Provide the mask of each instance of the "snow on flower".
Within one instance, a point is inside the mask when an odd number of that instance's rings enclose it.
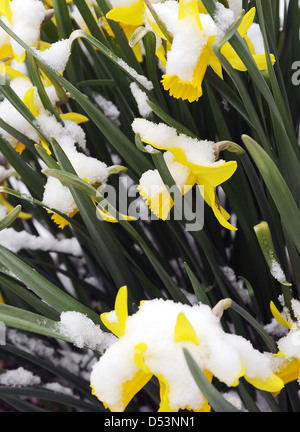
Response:
[[[300,379],[300,300],[291,300],[291,311],[284,307],[284,316],[280,313],[273,302],[271,302],[271,310],[276,321],[283,327],[288,330],[288,333],[282,337],[278,339],[277,344],[279,352],[274,356],[273,365],[274,372],[283,380],[285,384]]]
[[[220,205],[217,198],[215,188],[222,183],[229,179],[236,170],[238,164],[234,161],[226,162],[220,159],[217,162],[214,147],[214,143],[210,141],[200,141],[182,134],[178,134],[176,130],[162,123],[158,124],[153,123],[145,119],[135,119],[132,124],[132,128],[135,133],[140,135],[142,141],[160,150],[165,150],[173,156],[164,155],[166,162],[176,183],[183,194],[187,193],[191,187],[197,184],[206,202],[212,209],[220,224],[231,230],[237,230],[232,225],[227,222],[230,216]],[[141,196],[147,201],[150,208],[156,215],[162,219],[166,219],[174,203],[164,185],[157,170],[150,170],[144,173],[140,180],[139,189]]]
[[[28,45],[32,47],[38,47],[40,40],[40,29],[46,13],[46,10],[42,2],[35,0],[1,0],[0,7],[1,19],[10,27],[12,31]],[[17,42],[1,29],[0,34],[0,57],[3,58],[10,57],[14,58],[20,63],[24,62],[26,53],[24,49]]]
[[[219,319],[208,306],[201,304],[190,306],[168,300],[158,299],[141,302],[139,309],[134,315],[128,317],[127,300],[127,288],[122,286],[117,295],[114,312],[102,314],[101,318],[106,327],[120,339],[110,346],[93,368],[91,376],[91,384],[94,394],[113,412],[123,411],[134,396],[154,375],[159,380],[161,400],[159,411],[168,412],[183,409],[198,411],[209,411],[210,407],[192,377],[184,357],[183,348],[188,350],[210,381],[214,376],[229,387],[237,386],[242,376],[255,387],[272,392],[282,390],[283,382],[273,374],[269,356],[254,349],[250,342],[240,336],[224,333]]]
[[[61,314],[59,323],[57,325],[60,332],[71,340],[77,348],[82,348],[86,347],[91,349],[101,351],[109,347],[116,339],[116,337],[110,333],[104,332],[101,330],[100,326],[96,324],[86,316],[81,313],[74,311],[68,311]]]
[[[242,1],[233,1],[229,3],[230,8],[225,8],[221,3],[217,3],[214,19],[208,14],[201,1],[193,0],[168,0],[164,2],[156,1],[147,2],[148,10],[144,5],[142,0],[134,1],[128,0],[123,2],[112,2],[113,9],[107,14],[107,18],[120,22],[124,25],[136,27],[143,25],[155,32],[157,39],[157,48],[156,53],[165,68],[165,73],[162,78],[162,83],[165,89],[169,91],[171,96],[192,102],[197,100],[203,95],[202,82],[209,65],[219,77],[223,79],[222,65],[212,49],[212,44],[223,35],[242,11]],[[243,18],[238,30],[240,34],[246,42],[256,63],[260,70],[267,70],[267,62],[261,32],[258,24],[253,23],[256,11],[253,7]],[[228,41],[221,49],[221,53],[225,56],[233,68],[243,71],[247,69],[231,46]],[[275,59],[272,54],[271,59],[274,64]]]

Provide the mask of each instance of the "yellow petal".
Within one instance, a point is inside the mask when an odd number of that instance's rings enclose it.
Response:
[[[12,14],[11,9],[9,3],[11,2],[8,0],[0,0],[0,14],[6,16],[11,24],[12,21]]]
[[[237,168],[237,161],[230,161],[221,165],[211,166],[205,166],[199,165],[192,163],[187,163],[192,172],[197,178],[197,183],[201,186],[202,182],[207,183],[213,187],[216,187],[229,179],[235,172]]]
[[[150,209],[159,219],[166,220],[170,212],[174,205],[174,202],[167,189],[165,188],[163,192],[157,194],[157,195],[150,197],[148,196],[146,191],[142,189],[140,184],[137,189],[144,200]]]
[[[149,381],[153,375],[148,369],[145,364],[143,359],[143,355],[147,348],[147,344],[142,343],[135,346],[134,361],[140,369],[131,380],[126,381],[122,386],[122,393],[123,411],[132,399]],[[112,408],[111,411],[115,411]]]
[[[178,18],[179,20],[183,20],[187,18],[189,19],[193,18],[195,22],[196,22],[200,29],[202,29],[202,25],[200,21],[199,14],[198,4],[197,0],[179,0],[179,9]]]
[[[207,15],[207,11],[201,0],[198,0],[198,7],[199,13],[206,13]]]
[[[9,66],[5,66],[5,74],[8,76],[13,79],[16,78],[22,78],[27,80],[30,81],[30,79],[25,75],[19,71],[16,70]]]
[[[39,47],[40,51],[43,51],[50,48],[51,47],[51,43],[46,42],[44,41],[40,41],[39,43]]]
[[[139,0],[130,6],[124,7],[119,7],[111,9],[106,15],[107,19],[119,22],[125,24],[127,24],[135,26],[139,26],[143,25],[144,20],[143,9],[143,0]]]
[[[4,64],[9,63],[10,63],[13,58],[13,51],[11,46],[10,44],[8,45],[3,45],[0,49],[0,59],[10,58],[10,60]]]
[[[36,108],[34,101],[34,87],[31,87],[25,94],[23,99],[23,103],[28,107],[32,114],[36,117],[40,114],[39,113]]]
[[[0,291],[0,304],[5,304],[3,296],[2,295]]]
[[[203,94],[202,87],[198,88],[192,83],[187,81],[181,81],[177,75],[162,75],[162,84],[165,90],[169,92],[170,96],[175,97],[173,98],[187,100],[191,103],[198,100]]]
[[[170,389],[169,385],[167,381],[162,375],[158,375],[157,378],[159,382],[160,388],[160,405],[158,411],[159,412],[173,412],[177,410],[172,410],[170,406],[169,393]]]
[[[293,359],[288,359],[282,363],[279,367],[279,370],[275,372],[278,377],[282,380],[284,384],[288,384],[290,382],[295,381],[299,379],[300,371],[300,362],[298,358],[291,358]]]
[[[155,53],[158,58],[161,62],[162,67],[165,68],[166,66],[166,57],[165,50],[162,44],[161,44],[159,48],[157,48]]]
[[[69,226],[69,221],[62,216],[49,210],[46,211],[53,216],[51,218],[54,222],[54,223],[58,225],[58,229],[59,228],[63,230],[68,224]],[[66,216],[70,217],[73,217],[78,211],[76,208],[75,210]]]
[[[176,75],[163,75],[161,81],[165,90],[168,90],[170,95],[178,99],[188,100],[191,103],[198,100],[203,94],[202,85],[203,80],[208,66],[211,53],[209,48],[205,47],[202,52],[199,60],[195,69],[192,81],[183,81]]]
[[[239,385],[239,380],[240,378],[245,376],[245,369],[243,365],[242,364],[241,370],[238,376],[235,381],[232,385],[232,387],[235,387]]]
[[[175,328],[175,338],[176,342],[189,341],[194,343],[199,346],[199,341],[197,337],[196,333],[193,327],[182,311],[178,315]]]
[[[1,205],[2,205],[7,208],[8,212],[11,212],[13,209],[14,211],[14,206],[13,206],[4,198],[3,194],[0,194],[0,201]],[[32,218],[32,215],[24,212],[20,212],[18,216],[18,218],[22,219],[27,220]]]
[[[267,380],[247,378],[249,377],[245,376],[245,378],[250,384],[259,389],[265,391],[272,393],[276,393],[281,391],[284,386],[284,383],[281,378],[280,378],[274,374],[272,374]]]
[[[200,192],[204,198],[206,202],[212,209],[215,216],[221,225],[227,229],[231,230],[232,231],[236,231],[237,229],[228,222],[227,222],[230,216],[220,205],[217,198],[215,190],[211,185],[202,181],[202,186],[205,186],[203,187],[199,187]]]
[[[23,54],[20,56],[14,52],[13,51],[13,56],[18,63],[24,63],[26,56],[26,51],[24,50]]]
[[[244,38],[247,44],[252,55],[255,55],[256,52],[255,51],[254,45],[253,44],[249,37],[246,35],[245,34]]]
[[[47,154],[50,155],[52,154],[50,150],[50,146],[48,142],[42,137],[40,137],[40,142],[42,146],[44,149],[45,151],[46,149]]]
[[[23,143],[19,142],[18,142],[15,148],[15,151],[20,155],[22,155],[23,151],[27,148],[26,147]]]
[[[254,20],[256,12],[256,8],[254,7],[248,11],[248,13],[244,16],[242,21],[238,29],[239,32],[242,37],[244,38],[244,37],[248,31]]]
[[[101,314],[101,319],[104,325],[118,337],[124,336],[125,332],[126,321],[128,316],[128,308],[127,303],[128,295],[126,285],[120,288],[116,297],[115,304],[116,322],[112,321],[108,318],[109,313],[105,313]]]
[[[222,66],[219,60],[215,54],[213,53],[212,53],[209,58],[209,64],[210,66],[217,75],[223,80],[223,71]]]
[[[290,330],[292,327],[292,326],[281,314],[275,305],[273,301],[272,302],[271,300],[270,305],[271,312],[275,319],[281,326]]]
[[[225,43],[221,49],[221,52],[231,65],[234,69],[244,72],[247,71],[247,68],[234,50],[228,42],[226,43]],[[267,62],[266,55],[264,54],[253,54],[253,58],[259,70],[266,70],[268,66],[267,67]],[[270,58],[272,65],[274,65],[275,61],[276,61],[275,56],[271,53]],[[250,49],[251,51],[251,46]]]
[[[256,54],[252,56],[258,68],[258,69],[262,71],[267,70],[268,66],[267,62],[267,58],[265,54]],[[272,65],[274,65],[276,61],[275,56],[272,54],[270,54],[270,58]]]
[[[64,120],[68,120],[72,121],[77,124],[79,124],[90,121],[89,120],[89,118],[81,114],[77,113],[69,112],[70,113],[66,113],[60,114],[60,117]]]
[[[127,381],[121,385],[121,401],[122,399],[121,410],[119,405],[117,410],[114,406],[109,406],[106,402],[100,399],[103,403],[105,407],[110,409],[110,411],[115,412],[120,411],[124,411],[129,403],[133,398],[149,381],[152,378],[153,374],[149,371],[144,362],[143,355],[147,348],[147,344],[142,343],[135,346],[135,351],[133,360],[138,367],[139,368],[133,378]],[[92,386],[92,393],[96,395],[96,393]]]
[[[141,343],[135,346],[134,362],[145,374],[147,374],[151,373],[150,369],[146,366],[144,359],[144,353],[145,353],[147,349],[147,345],[145,343]]]
[[[118,223],[120,220],[133,221],[137,219],[134,217],[133,217],[119,213],[120,217],[120,219],[118,220],[103,207],[102,207],[100,203],[97,203],[93,198],[92,200],[96,207],[98,212],[103,220],[103,221],[111,223]]]
[[[122,387],[122,398],[124,409],[124,411],[128,404],[139,391],[149,382],[153,375],[151,374],[146,374],[141,370],[139,370],[136,374],[132,380],[126,382]]]

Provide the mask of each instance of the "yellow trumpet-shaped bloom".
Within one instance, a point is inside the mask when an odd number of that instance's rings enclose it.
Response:
[[[172,36],[172,43],[168,48],[166,66],[166,72],[162,77],[162,85],[173,97],[191,102],[197,101],[203,95],[202,84],[208,65],[223,80],[222,64],[213,52],[212,45],[225,31],[222,24],[222,19],[214,21],[206,12],[201,2],[194,0],[179,0],[179,2],[171,1],[165,3],[153,4],[155,12],[168,31]],[[240,35],[244,38],[259,69],[263,70],[267,69],[267,60],[264,52],[258,52],[258,48],[250,39],[248,32],[252,25],[256,11],[253,7],[244,17],[238,29]],[[246,67],[228,41],[222,48],[221,52],[229,62],[232,67],[241,71],[246,71]],[[225,14],[224,22],[234,22],[234,13],[218,3],[218,10]],[[162,39],[166,39],[153,17],[149,21],[152,28]],[[275,58],[272,54],[271,61],[275,63]]]
[[[155,376],[160,385],[160,399],[159,412],[173,412],[183,409],[198,411],[210,411],[210,406],[195,382],[185,360],[183,348],[187,348],[209,381],[214,376],[229,387],[238,385],[241,375],[257,388],[272,392],[280,391],[283,386],[282,380],[272,372],[270,356],[259,352],[252,347],[251,343],[239,336],[225,333],[220,324],[220,318],[216,316],[210,307],[202,304],[191,306],[176,303],[170,300],[157,299],[141,302],[137,312],[129,317],[127,302],[127,287],[122,287],[117,296],[114,311],[100,315],[102,321],[119,339],[109,347],[93,367],[90,380],[93,393],[111,412],[123,412],[134,396]]]
[[[223,160],[216,161],[213,142],[196,140],[182,134],[178,135],[176,130],[164,124],[156,124],[144,119],[135,119],[132,125],[133,131],[139,134],[143,142],[147,143],[159,150],[166,150],[165,159],[170,172],[182,195],[186,194],[195,184],[199,185],[199,189],[205,201],[212,209],[215,216],[221,225],[230,230],[237,230],[227,220],[231,217],[220,205],[216,193],[216,187],[223,183],[233,175],[237,168],[237,163],[234,161],[226,162]],[[138,189],[141,195],[153,213],[160,218],[165,220],[174,205],[174,203],[157,170],[150,170],[141,177]]]

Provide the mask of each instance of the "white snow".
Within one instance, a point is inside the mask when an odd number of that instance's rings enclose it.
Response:
[[[234,12],[230,9],[226,8],[223,4],[217,2],[216,7],[216,12],[214,16],[214,20],[215,20],[217,26],[223,35],[224,34],[234,22]]]
[[[135,119],[132,124],[132,128],[135,133],[139,133],[143,141],[154,146],[155,147],[167,150],[174,148],[182,149],[188,162],[205,166],[219,165],[225,162],[223,160],[215,161],[215,155],[213,145],[214,143],[210,141],[200,141],[194,138],[189,137],[183,134],[178,134],[175,129],[162,123],[156,124],[145,119]]]
[[[8,370],[2,374],[0,374],[0,384],[3,385],[13,387],[26,387],[39,385],[41,382],[40,377],[36,376],[32,372],[27,370],[22,367],[12,370]]]
[[[159,170],[149,170],[142,175],[140,182],[141,189],[147,196],[150,199],[163,192],[166,190],[166,187],[158,171]],[[176,184],[179,188],[183,188],[186,184],[190,173],[190,169],[178,162],[174,161],[174,156],[169,152],[164,152],[164,158],[171,174]]]
[[[12,29],[14,33],[28,45],[31,47],[36,47],[40,37],[40,27],[45,17],[46,11],[43,3],[37,0],[13,0],[9,3],[12,13]],[[15,53],[20,57],[22,56],[25,51],[15,40],[11,38],[11,44]]]
[[[237,18],[240,14],[242,11],[242,0],[228,0],[229,5],[230,9],[234,12],[234,17]]]
[[[33,235],[25,231],[17,231],[13,228],[6,228],[0,232],[0,244],[8,249],[13,252],[16,253],[23,249],[35,250],[50,251],[56,252],[65,253],[77,256],[81,256],[82,254],[81,248],[76,238],[68,239],[63,239],[59,240],[49,236],[45,237]]]
[[[271,270],[270,270],[272,275],[276,280],[281,281],[285,281],[286,279],[286,277],[279,263],[279,262],[274,259],[273,258],[271,265]]]
[[[131,92],[135,99],[139,112],[142,117],[147,117],[152,111],[146,101],[148,97],[147,96],[145,92],[141,90],[137,83],[133,82],[130,85]]]
[[[92,97],[95,102],[108,119],[109,118],[115,125],[120,126],[120,120],[119,122],[120,113],[119,109],[117,107],[114,103],[108,100],[104,97],[101,95],[94,92],[93,91],[92,96]]]
[[[75,311],[68,311],[62,313],[60,317],[60,321],[57,325],[59,331],[73,342],[76,347],[81,348],[87,347],[93,350],[102,351],[115,342],[116,338],[110,333],[103,332],[98,324],[97,325],[85,315]]]
[[[134,69],[126,63],[123,59],[119,59],[118,62],[118,63],[130,76],[142,85],[145,89],[149,90],[149,91],[153,89],[153,85],[151,81],[150,81],[143,75],[138,74],[135,69]]]
[[[47,49],[43,51],[35,50],[42,61],[43,61],[56,72],[63,72],[65,69],[71,54],[71,44],[69,39],[64,39],[54,43]]]

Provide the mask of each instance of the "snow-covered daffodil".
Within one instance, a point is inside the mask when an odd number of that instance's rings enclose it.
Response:
[[[214,376],[229,387],[236,387],[243,376],[250,384],[262,390],[272,392],[280,391],[283,386],[282,380],[273,374],[270,364],[270,357],[254,349],[250,342],[239,336],[225,333],[220,324],[220,319],[209,306],[201,304],[190,306],[168,300],[158,299],[141,302],[138,311],[132,315],[128,316],[127,287],[122,287],[117,294],[114,311],[101,315],[102,323],[120,339],[109,347],[93,367],[90,380],[93,392],[103,404],[113,412],[122,412],[135,395],[155,376],[158,380],[160,387],[160,412],[175,412],[181,409],[206,412],[210,410],[210,406],[193,379],[184,357],[183,348],[188,350],[210,382]]]
[[[223,80],[222,64],[212,50],[213,43],[220,38],[234,21],[234,12],[224,7],[221,3],[217,3],[217,14],[214,21],[201,7],[199,12],[199,3],[195,0],[183,0],[175,1],[171,0],[163,3],[153,4],[153,8],[161,21],[172,36],[171,46],[167,53],[166,72],[162,78],[163,87],[168,90],[171,96],[192,102],[197,100],[203,95],[202,84],[208,65]],[[258,45],[253,43],[247,33],[252,25],[256,11],[253,7],[244,17],[238,29],[240,34],[246,42],[257,65],[260,70],[268,69],[265,52],[258,52]],[[229,41],[221,48],[221,52],[229,62],[233,68],[242,71],[246,70],[245,66],[231,46]],[[152,17],[152,28],[159,32],[160,38],[165,39],[163,32],[159,31],[154,19]],[[272,54],[271,59],[274,64],[275,59]],[[254,33],[258,34],[257,28]]]
[[[165,158],[167,164],[175,182],[183,194],[187,193],[196,183],[206,202],[212,209],[215,216],[222,226],[231,230],[237,230],[228,221],[230,216],[220,205],[216,193],[216,187],[222,184],[232,176],[237,168],[237,161],[232,161],[226,162],[223,160],[216,161],[216,157],[214,143],[210,141],[200,141],[182,134],[178,135],[176,130],[162,123],[158,124],[153,123],[145,119],[135,119],[131,127],[135,133],[140,135],[142,141],[157,149],[167,151]],[[152,212],[161,219],[165,220],[174,204],[157,170],[150,170],[143,174],[140,180],[139,189],[140,194],[146,201]],[[174,155],[171,158],[169,154]]]
[[[274,317],[278,323],[288,331],[288,333],[277,341],[277,344],[279,351],[274,357],[274,365],[273,369],[275,374],[281,378],[285,384],[294,381],[299,380],[300,374],[300,302],[297,300],[292,300],[291,305],[294,317],[293,318],[285,306],[284,310],[285,312],[285,317],[280,313],[273,302],[271,302],[271,310]]]

